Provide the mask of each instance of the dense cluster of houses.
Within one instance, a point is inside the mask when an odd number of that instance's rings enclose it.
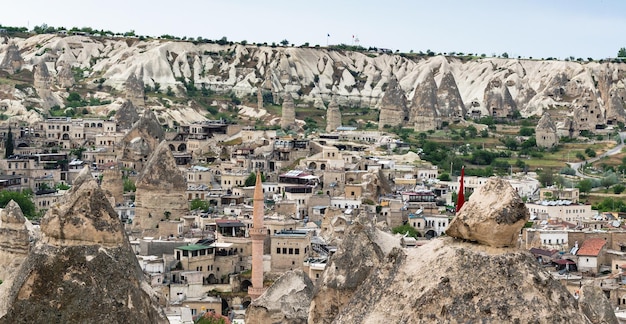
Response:
[[[164,296],[162,304],[187,306],[194,315],[206,309],[237,314],[239,305],[245,306],[250,300],[245,293],[251,284],[250,278],[252,247],[250,236],[253,187],[249,177],[256,171],[262,172],[267,235],[264,254],[264,271],[271,280],[287,270],[301,269],[314,280],[320,276],[344,229],[359,215],[365,215],[377,221],[386,221],[391,229],[404,224],[414,227],[425,239],[443,235],[454,214],[451,209],[453,193],[458,191],[459,179],[440,181],[438,168],[422,160],[394,137],[381,132],[364,132],[351,129],[304,136],[278,130],[257,130],[220,121],[207,121],[174,127],[163,136],[188,187],[180,196],[203,207],[172,218],[165,210],[152,236],[133,235],[131,243],[142,267],[153,286]],[[0,161],[0,186],[7,190],[32,189],[36,209],[42,213],[61,198],[65,188],[86,165],[105,187],[117,176],[119,184],[136,179],[148,157],[140,156],[129,163],[128,152],[141,152],[132,145],[149,139],[126,136],[134,130],[120,129],[114,120],[69,118],[52,118],[30,126],[11,125],[15,145],[14,154]],[[617,215],[599,214],[580,202],[578,190],[569,188],[542,188],[531,173],[505,177],[525,200],[534,225],[525,229],[521,236],[521,246],[535,254],[539,261],[558,270],[566,269],[568,274],[595,275],[607,271],[615,276],[616,283],[621,283],[621,269],[626,266],[626,246],[622,247],[624,233]],[[135,194],[130,186],[123,191],[110,187],[113,204],[121,220],[131,226],[135,217]],[[486,178],[468,176],[463,178],[466,195],[485,182]],[[618,307],[626,297],[617,284],[608,294]],[[406,246],[414,246],[416,241],[406,238]]]

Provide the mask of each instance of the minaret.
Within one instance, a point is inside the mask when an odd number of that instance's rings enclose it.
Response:
[[[264,291],[263,284],[263,246],[266,235],[266,231],[263,226],[264,210],[264,198],[261,179],[261,175],[257,170],[256,177],[256,181],[253,199],[253,227],[249,230],[252,241],[252,286],[248,288],[248,293],[251,298],[254,299],[258,298]]]

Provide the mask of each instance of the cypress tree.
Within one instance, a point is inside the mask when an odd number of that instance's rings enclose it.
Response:
[[[10,125],[8,131],[5,141],[5,158],[7,158],[12,155],[14,154],[14,146],[13,137]]]

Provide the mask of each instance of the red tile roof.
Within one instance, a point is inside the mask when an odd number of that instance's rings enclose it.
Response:
[[[581,256],[598,256],[599,253],[606,243],[606,240],[602,238],[592,238],[584,241],[580,249],[578,250],[577,255]]]

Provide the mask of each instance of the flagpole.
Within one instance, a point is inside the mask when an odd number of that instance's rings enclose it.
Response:
[[[464,166],[462,166],[461,173],[460,181],[459,190],[457,197],[456,208],[456,213],[458,213],[462,207],[465,201],[464,192]]]

